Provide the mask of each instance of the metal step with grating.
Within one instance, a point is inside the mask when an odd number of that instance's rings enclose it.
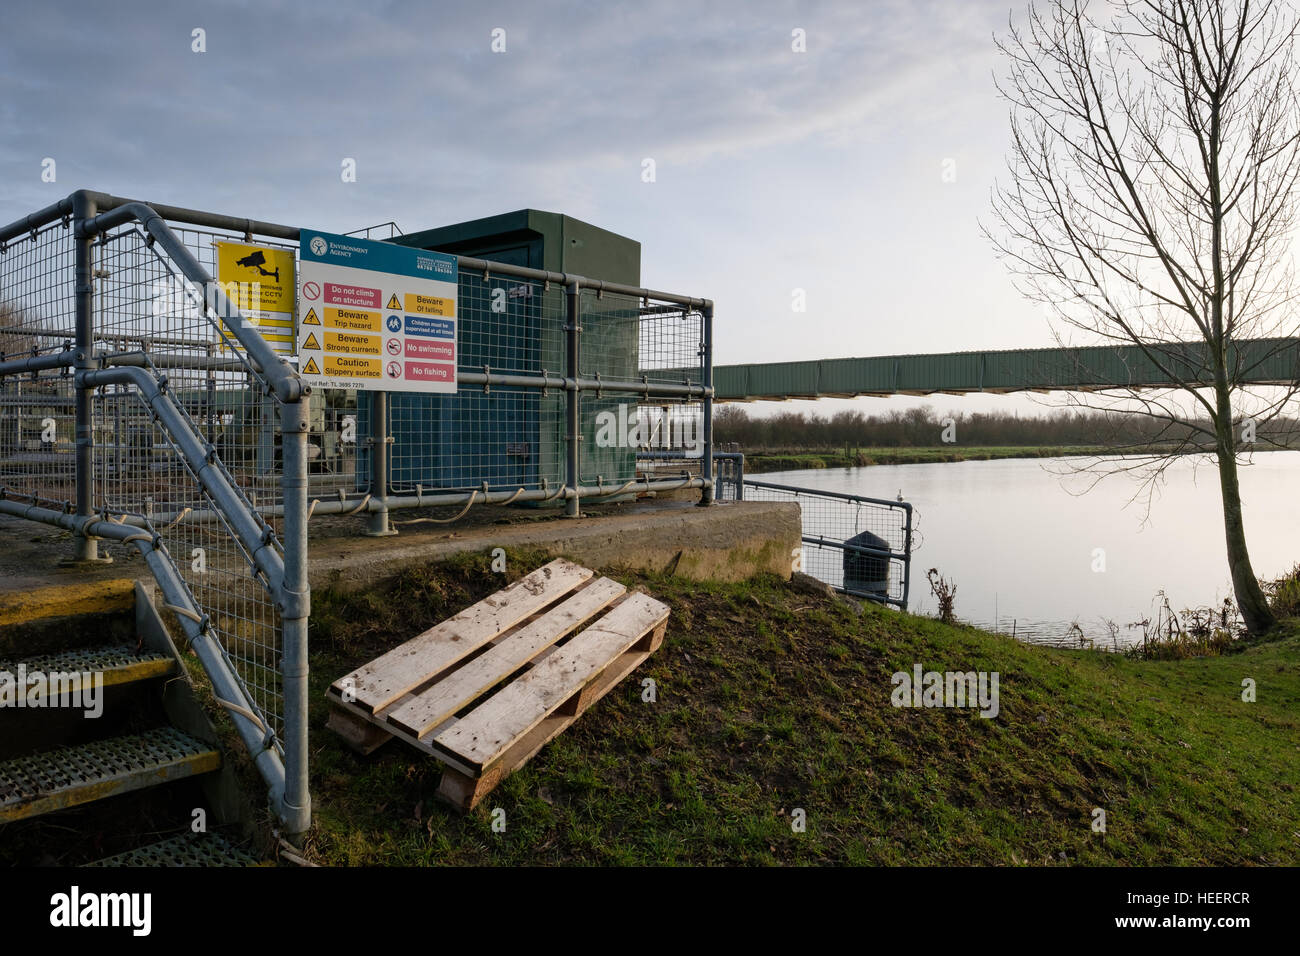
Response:
[[[47,679],[52,675],[82,675],[99,676],[103,686],[120,685],[169,675],[175,670],[175,662],[170,656],[152,651],[138,652],[127,644],[100,647],[80,648],[11,661],[0,661],[0,674],[9,675],[9,680],[18,681],[20,673],[30,679],[40,674]]]
[[[263,865],[261,861],[233,845],[218,834],[183,834],[151,845],[138,848],[88,864],[91,867],[242,867]]]
[[[171,727],[163,727],[139,733],[19,757],[0,763],[0,822],[9,822],[95,801],[119,794],[216,770],[222,762],[218,751]]]

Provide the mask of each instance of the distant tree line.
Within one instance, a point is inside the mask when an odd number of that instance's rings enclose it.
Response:
[[[714,409],[714,438],[717,443],[736,443],[745,451],[884,447],[995,446],[1102,446],[1120,448],[1191,442],[1200,445],[1195,429],[1146,417],[1079,409],[1061,409],[1048,416],[1026,416],[1003,412],[977,412],[966,414],[940,414],[924,407],[869,416],[858,410],[845,410],[826,416],[801,412],[781,412],[769,417],[752,416],[740,405],[724,404]],[[1249,430],[1259,448],[1300,445],[1300,421],[1280,416],[1259,424],[1239,423],[1240,431]]]

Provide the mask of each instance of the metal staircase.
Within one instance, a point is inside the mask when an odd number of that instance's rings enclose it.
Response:
[[[49,862],[103,865],[250,865],[258,860],[218,833],[205,831],[227,815],[233,776],[221,774],[222,756],[217,734],[198,702],[184,665],[146,589],[133,581],[112,582],[105,611],[61,617],[57,599],[38,602],[15,622],[11,614],[0,639],[0,862],[27,862],[31,847],[45,847]],[[99,847],[112,849],[106,859],[92,860]],[[199,834],[192,831],[195,818],[204,820]],[[59,834],[71,831],[78,837],[60,841]]]

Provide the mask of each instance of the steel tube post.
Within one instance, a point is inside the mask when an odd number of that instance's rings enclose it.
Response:
[[[306,832],[310,828],[311,807],[308,778],[308,623],[310,612],[310,590],[308,576],[308,531],[307,400],[305,396],[299,402],[282,404],[280,411],[282,459],[283,463],[282,486],[284,573],[278,601],[281,623],[285,785],[281,817],[287,833],[292,837]]]
[[[75,357],[77,370],[93,368],[94,361],[93,236],[87,234],[84,228],[85,222],[96,215],[95,203],[80,192],[74,197],[75,295]],[[93,514],[93,434],[92,407],[93,389],[78,381],[75,390],[75,463],[76,515],[85,517]],[[76,538],[75,560],[94,561],[99,558],[96,538],[85,535]]]
[[[581,286],[575,279],[567,288],[566,311],[566,375],[573,383],[567,390],[566,413],[566,517],[575,518],[580,516],[580,453],[581,447],[580,391],[577,387],[580,359],[580,304]]]
[[[370,498],[381,506],[370,512],[367,521],[366,536],[387,536],[397,534],[389,522],[387,502],[389,487],[388,459],[390,438],[388,432],[388,393],[383,391],[370,392],[371,400],[370,430],[371,458]]]
[[[713,478],[712,386],[713,382],[712,328],[713,324],[713,302],[707,302],[702,309],[702,341],[701,345],[702,377],[705,393],[701,401],[703,438],[702,461],[707,472],[702,477],[709,479],[708,484],[704,487],[699,504],[703,506],[711,505],[715,498],[715,482]]]
[[[904,552],[904,578],[901,605],[902,609],[906,610],[909,601],[911,553],[912,549],[912,518],[913,514],[912,507],[908,504],[905,511],[906,517]]]

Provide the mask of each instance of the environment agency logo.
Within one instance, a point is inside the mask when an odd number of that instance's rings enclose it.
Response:
[[[310,243],[310,247],[313,253],[319,256],[324,256],[328,249],[328,243],[322,236],[316,236],[311,239]]]

